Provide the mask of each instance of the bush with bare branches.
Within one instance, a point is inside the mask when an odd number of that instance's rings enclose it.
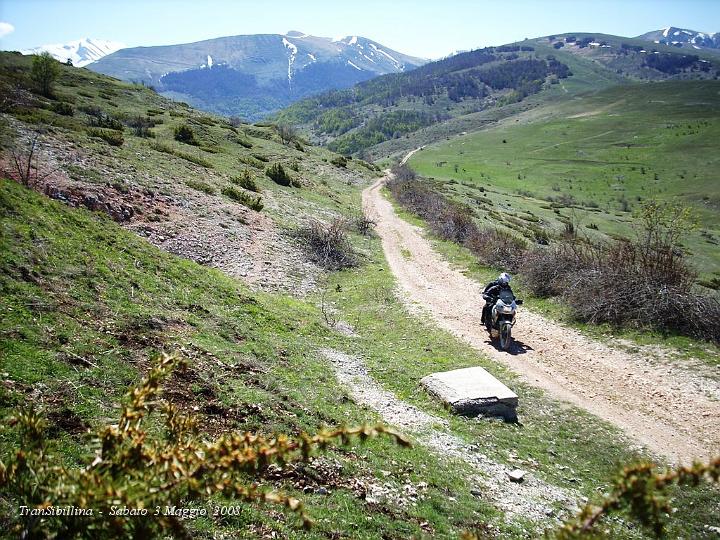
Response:
[[[720,343],[720,303],[716,296],[701,293],[696,286],[697,276],[684,257],[680,244],[681,237],[690,226],[688,210],[680,207],[652,202],[645,204],[637,216],[638,226],[635,238],[592,243],[585,238],[557,242],[549,248],[534,250],[527,255],[521,267],[522,278],[536,296],[562,296],[577,319],[593,323],[608,323],[620,326],[652,327],[665,331],[671,331]]]
[[[363,236],[369,236],[376,224],[376,221],[370,217],[366,209],[362,209],[364,210],[350,217],[348,224],[356,231]]]
[[[481,229],[476,226],[463,243],[479,260],[482,264],[514,272],[518,270],[527,253],[527,246],[525,241],[509,232],[499,229]]]
[[[326,224],[314,219],[304,228],[300,231],[300,235],[305,241],[305,246],[312,259],[321,266],[329,270],[337,270],[357,266],[358,258],[349,241],[345,230],[347,222],[341,218],[337,218]]]
[[[392,168],[392,177],[387,185],[395,198],[402,206],[425,220],[432,231],[440,237],[468,247],[484,264],[513,271],[516,270],[526,250],[525,242],[510,233],[494,229],[480,229],[473,218],[473,211],[469,206],[449,200],[430,186],[417,180],[415,173],[404,164]]]
[[[24,140],[17,140],[10,149],[12,169],[10,173],[13,177],[23,185],[27,187],[34,187],[57,170],[57,168],[53,169],[41,162],[40,139],[42,133],[38,131],[29,136]]]

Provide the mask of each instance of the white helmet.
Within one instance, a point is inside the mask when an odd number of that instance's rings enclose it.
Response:
[[[506,284],[510,282],[511,278],[511,277],[508,273],[504,272],[502,273],[501,273],[498,279],[501,283],[505,283]]]

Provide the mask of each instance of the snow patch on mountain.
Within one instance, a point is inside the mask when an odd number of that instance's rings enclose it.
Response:
[[[358,39],[357,36],[352,36],[347,43],[347,45],[353,45],[357,44]]]
[[[362,68],[359,67],[351,61],[349,60],[347,60],[347,63],[351,66],[360,71],[363,71]]]
[[[292,82],[292,70],[295,59],[298,51],[297,46],[290,42],[285,38],[283,36],[282,40],[283,46],[287,48],[291,52],[288,61],[288,81],[290,85]]]
[[[392,56],[383,50],[379,48],[374,44],[371,43],[370,45],[374,50],[390,59],[395,65],[398,69],[401,65],[401,63],[396,59]]]
[[[663,29],[641,35],[639,38],[644,39],[658,43],[680,47],[691,47],[695,49],[701,49],[705,48],[714,49],[720,49],[720,37],[718,33],[697,32],[697,31],[670,26]]]
[[[85,66],[105,56],[125,47],[124,43],[106,40],[85,38],[62,44],[50,44],[28,49],[22,50],[21,53],[26,55],[39,54],[46,51],[59,61],[64,62],[70,59],[75,67],[81,67]]]

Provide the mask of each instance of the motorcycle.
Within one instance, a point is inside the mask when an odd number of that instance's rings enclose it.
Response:
[[[500,348],[505,351],[509,350],[512,339],[511,331],[515,323],[516,311],[518,305],[522,305],[523,301],[515,298],[512,292],[508,290],[503,290],[493,305],[489,316],[485,322],[488,331],[492,339],[499,337]],[[484,294],[483,297],[487,302],[492,302],[493,298]]]

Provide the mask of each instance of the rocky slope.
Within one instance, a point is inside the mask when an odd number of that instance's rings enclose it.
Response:
[[[294,232],[312,217],[332,216],[354,209],[355,185],[370,180],[374,167],[354,161],[342,166],[331,164],[336,155],[297,140],[292,144],[284,144],[273,127],[235,124],[170,101],[143,86],[126,84],[78,68],[63,66],[53,101],[29,93],[29,58],[4,52],[0,57],[0,88],[8,97],[5,106],[9,111],[1,117],[4,150],[0,170],[7,177],[17,178],[11,152],[24,156],[37,135],[37,147],[33,160],[33,186],[51,197],[70,204],[105,213],[163,249],[202,264],[222,269],[260,289],[291,291],[300,296],[312,289],[323,270],[306,257]],[[279,186],[264,174],[270,165],[282,165],[299,187]],[[174,130],[183,124],[194,133],[194,144],[183,144],[174,139]],[[233,190],[249,201],[259,198],[264,209],[257,211],[233,198]],[[254,185],[254,192],[237,185],[243,175]],[[63,103],[62,114],[53,111],[53,103]]]

